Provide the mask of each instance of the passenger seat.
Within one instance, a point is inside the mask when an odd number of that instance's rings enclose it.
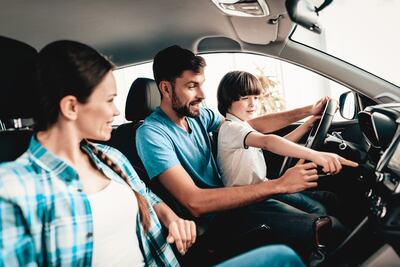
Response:
[[[161,101],[160,93],[154,80],[146,78],[138,78],[132,83],[127,97],[125,109],[125,119],[131,122],[120,125],[113,131],[111,139],[108,144],[122,152],[128,159],[142,180],[149,186],[149,178],[140,159],[136,150],[136,131],[142,124],[144,120],[154,109],[160,105]]]

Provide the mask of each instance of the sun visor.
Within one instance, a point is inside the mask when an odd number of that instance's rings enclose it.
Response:
[[[197,53],[214,52],[222,51],[226,52],[228,51],[233,52],[240,51],[242,50],[241,46],[237,41],[230,38],[224,37],[208,37],[202,39],[198,42],[196,51]]]
[[[230,17],[234,29],[239,39],[244,42],[254,44],[262,44],[264,45],[276,41],[278,34],[278,23],[270,22],[265,18],[248,18]]]

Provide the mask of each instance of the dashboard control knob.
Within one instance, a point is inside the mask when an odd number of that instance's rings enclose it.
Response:
[[[380,206],[382,202],[382,198],[381,197],[377,197],[375,204],[376,206]]]
[[[366,196],[367,198],[371,198],[373,194],[373,190],[371,189],[367,191]]]
[[[383,173],[376,173],[377,177],[376,175],[376,181],[379,182],[383,182],[383,181],[385,177]]]
[[[384,218],[387,212],[387,210],[386,206],[382,206],[381,209],[381,211],[379,215],[380,218]]]

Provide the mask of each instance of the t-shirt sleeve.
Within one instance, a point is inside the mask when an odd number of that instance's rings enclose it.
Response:
[[[211,132],[217,130],[222,120],[222,117],[216,112],[210,109],[206,108],[202,108],[200,109],[201,115],[200,113],[200,118],[205,126],[207,130],[207,132]]]
[[[152,179],[174,166],[180,164],[179,160],[177,157],[175,149],[171,139],[160,129],[156,127],[152,127],[144,124],[137,130],[136,137],[136,145],[138,154],[141,159],[146,170],[151,180]]]
[[[245,140],[248,135],[249,134],[254,131],[254,130],[240,123],[233,121],[225,121],[223,125],[221,127],[218,138],[220,139],[219,145],[221,145],[226,149],[241,149],[245,148],[246,149],[249,147],[245,145]]]

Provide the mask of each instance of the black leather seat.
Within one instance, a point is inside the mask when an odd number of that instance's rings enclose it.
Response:
[[[144,120],[156,107],[160,105],[161,97],[156,84],[154,80],[143,78],[137,78],[132,84],[129,91],[126,102],[125,115],[126,120],[131,121],[119,126],[113,131],[111,139],[108,144],[118,149],[126,156],[133,166],[142,180],[149,186],[149,178],[137,153],[136,146],[136,131],[140,126]]]
[[[0,121],[2,126],[0,132],[0,162],[10,161],[14,160],[26,150],[32,133],[33,118],[36,113],[37,97],[38,99],[35,75],[35,67],[37,55],[37,51],[27,44],[6,37],[0,36],[0,55],[2,62],[0,69]]]

